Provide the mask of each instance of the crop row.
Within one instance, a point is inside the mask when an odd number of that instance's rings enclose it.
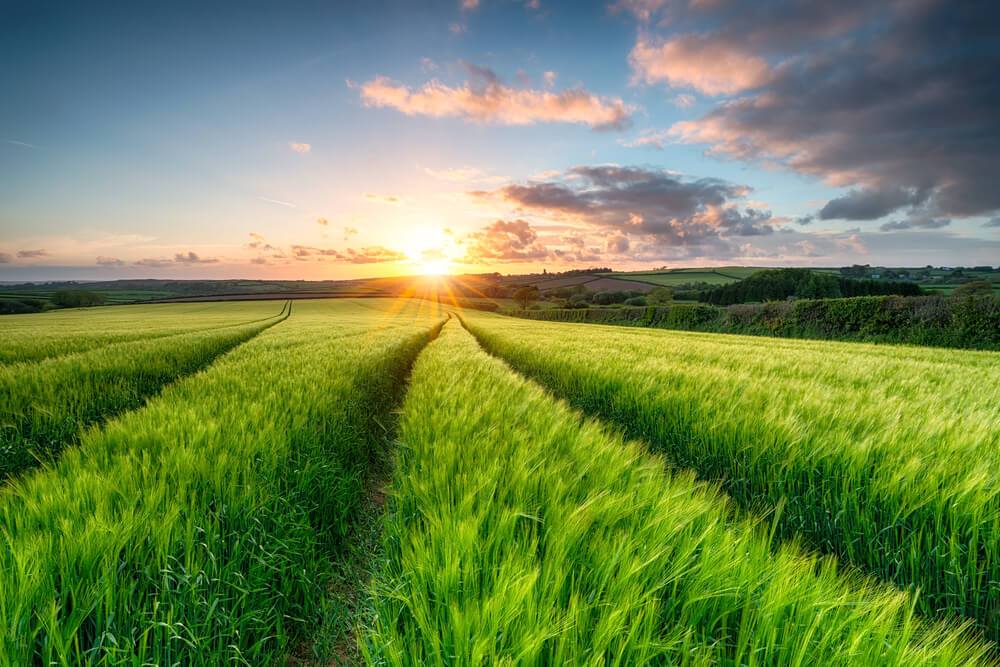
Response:
[[[484,346],[587,413],[600,416],[665,453],[675,465],[694,469],[702,479],[718,480],[739,505],[752,512],[774,510],[780,538],[804,538],[807,544],[903,588],[920,590],[919,609],[930,616],[974,618],[991,640],[1000,638],[1000,361],[994,353],[784,340],[529,322],[469,313],[467,323]]]
[[[171,385],[147,405],[86,434],[79,446],[68,450],[51,468],[23,477],[0,495],[0,665],[54,664],[265,664],[285,653],[315,615],[331,550],[337,550],[360,498],[373,435],[400,388],[405,371],[432,333],[436,318],[402,313],[389,325],[373,327],[374,314],[358,315],[356,306],[313,302],[296,306],[294,316],[228,353],[205,371]]]
[[[672,475],[657,457],[588,421],[484,352],[454,320],[416,361],[401,423],[400,450],[384,540],[385,564],[377,576],[375,623],[363,632],[365,657],[373,664],[419,665],[546,664],[805,664],[970,665],[982,660],[985,650],[951,629],[914,619],[911,595],[837,572],[835,562],[802,555],[793,546],[773,547],[767,528],[738,518],[723,496],[684,473]]]
[[[42,314],[6,316],[0,331],[0,364],[7,364],[34,361],[92,350],[107,345],[264,321],[282,315],[274,302],[234,302],[221,304],[170,304],[125,306],[94,309],[71,309]],[[282,303],[282,311],[288,306]]]
[[[136,408],[166,385],[201,368],[217,357],[283,319],[284,315],[259,322],[109,345],[81,353],[46,359],[36,363],[13,364],[0,367],[0,482],[26,469],[50,460],[78,439],[86,428],[116,415]]]

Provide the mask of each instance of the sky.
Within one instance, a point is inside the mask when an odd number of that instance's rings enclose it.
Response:
[[[201,2],[6,2],[0,15],[0,280],[159,278],[337,279],[421,273],[515,273],[601,266],[627,270],[685,266],[1000,265],[1000,4],[977,0],[756,0],[609,0],[604,2],[536,0]]]

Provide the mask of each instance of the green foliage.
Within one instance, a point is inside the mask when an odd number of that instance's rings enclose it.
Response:
[[[532,318],[556,321],[584,321],[612,324],[630,324],[696,331],[873,342],[898,343],[991,350],[1000,350],[1000,298],[986,296],[959,298],[929,297],[862,297],[753,304],[736,304],[723,308],[702,304],[675,303],[669,306],[629,313],[627,309],[592,309],[588,317],[582,319],[557,309],[519,315]]]
[[[96,306],[104,304],[106,300],[104,296],[98,293],[84,290],[58,290],[51,295],[51,302],[57,306],[71,308]]]
[[[578,415],[483,352],[455,321],[417,360],[403,413],[400,437],[402,444],[387,517],[384,565],[375,589],[376,611],[373,626],[362,629],[366,657],[371,664],[412,665],[638,665],[651,664],[798,665],[802,664],[961,665],[988,662],[984,649],[950,628],[928,625],[913,617],[912,595],[839,574],[834,563],[803,555],[793,546],[773,547],[766,526],[741,520],[714,487],[697,484],[689,474],[671,474],[661,460]],[[475,329],[555,330],[559,327],[475,315]],[[581,340],[598,329],[575,332]],[[561,356],[561,349],[549,347],[546,354]],[[601,350],[613,354],[617,343]]]
[[[35,313],[40,312],[43,308],[43,304],[37,300],[33,299],[22,299],[0,298],[0,315],[21,314]]]
[[[325,588],[329,557],[338,551],[364,492],[362,481],[383,421],[402,387],[407,368],[439,322],[438,307],[417,301],[400,308],[364,301],[313,301],[296,304],[290,318],[229,353],[212,367],[171,386],[144,407],[88,433],[54,465],[13,481],[0,501],[0,665],[154,664],[163,665],[279,664],[314,620]]]
[[[5,318],[0,324],[0,364],[34,361],[87,351],[112,344],[233,326],[237,324],[264,321],[276,316],[285,303],[270,301],[246,301],[191,304],[170,304],[119,306],[88,310],[54,310],[38,316]]]
[[[786,268],[759,271],[739,282],[715,287],[702,293],[700,299],[712,304],[719,305],[787,299],[791,297],[811,299],[818,299],[891,294],[896,295],[913,296],[921,294],[921,290],[915,283],[852,279],[806,269]]]
[[[538,299],[540,296],[539,290],[533,286],[526,286],[517,289],[514,293],[513,296],[514,301],[523,309],[527,309],[530,304]]]
[[[908,590],[920,590],[917,609],[939,618],[965,617],[975,620],[991,640],[1000,639],[1000,441],[1000,358],[996,353],[769,339],[636,329],[585,328],[486,316],[469,316],[470,326],[487,348],[583,410],[615,423],[629,436],[645,440],[679,466],[693,468],[701,479],[716,480],[747,511],[775,510],[777,534],[842,558],[845,562]],[[821,309],[848,309],[835,317],[863,329],[872,319],[870,299],[811,302]]]
[[[648,303],[651,305],[667,305],[672,302],[674,295],[673,289],[669,287],[657,287],[652,290],[646,295]]]
[[[994,292],[993,283],[985,280],[975,280],[963,284],[957,288],[952,292],[952,296],[961,298],[972,297],[993,296]]]
[[[36,363],[10,364],[0,369],[0,484],[8,477],[54,458],[66,447],[75,443],[87,427],[142,405],[145,400],[169,383],[206,365],[217,357],[283,319],[288,306],[277,316],[265,321],[199,332],[114,344],[78,354],[49,359]]]

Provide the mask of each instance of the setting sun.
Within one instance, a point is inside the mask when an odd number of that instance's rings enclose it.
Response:
[[[423,275],[442,275],[449,274],[451,271],[450,261],[446,259],[437,259],[439,260],[423,261],[419,262],[419,272]]]

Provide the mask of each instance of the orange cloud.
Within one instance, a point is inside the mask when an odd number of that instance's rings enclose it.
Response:
[[[766,60],[722,40],[693,34],[662,42],[653,42],[640,37],[630,55],[630,63],[637,79],[648,84],[666,83],[674,87],[691,87],[709,95],[732,94],[762,86],[771,79],[771,70]]]
[[[300,154],[306,154],[311,152],[311,144],[307,143],[295,142],[289,142],[289,148],[293,151]]]
[[[626,126],[634,109],[618,98],[599,97],[582,88],[569,89],[561,92],[514,88],[500,83],[494,73],[488,69],[469,66],[470,70],[481,80],[474,86],[467,82],[453,88],[435,79],[418,88],[411,88],[381,75],[361,86],[362,101],[368,106],[395,109],[407,115],[421,115],[433,117],[458,117],[472,122],[507,125],[527,125],[543,122],[563,122],[585,124],[595,129],[622,128]]]

